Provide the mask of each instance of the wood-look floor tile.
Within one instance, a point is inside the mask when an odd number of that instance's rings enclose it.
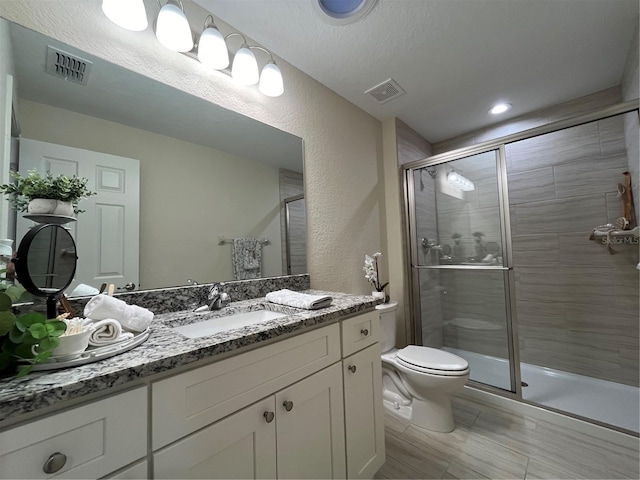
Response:
[[[386,456],[394,459],[400,463],[406,465],[411,471],[420,472],[421,478],[441,478],[449,465],[450,461],[447,456],[430,448],[426,445],[419,442],[410,442],[389,432],[386,436]]]
[[[393,414],[385,410],[385,417],[384,422],[386,431],[394,433],[401,433],[405,431],[408,427],[410,423],[409,421],[405,419]]]
[[[447,470],[444,474],[443,479],[455,479],[459,480],[468,479],[485,479],[489,478],[464,465],[456,461],[453,461]]]
[[[569,479],[574,479],[583,478],[581,475],[554,464],[547,460],[542,460],[535,458],[531,458],[528,465],[525,480],[546,480]]]
[[[513,450],[490,440],[466,431],[463,427],[458,427],[453,433],[441,433],[428,431],[410,426],[403,435],[408,437],[412,442],[420,442],[428,445],[430,450],[441,453],[477,472],[490,478],[524,478],[528,458]]]

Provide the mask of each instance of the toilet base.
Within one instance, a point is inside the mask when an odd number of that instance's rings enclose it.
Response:
[[[411,416],[410,420],[412,424],[425,429],[433,431],[446,433],[451,432],[455,429],[450,395],[439,396],[425,400],[414,398],[411,407]]]
[[[441,397],[434,400],[424,400],[413,398],[410,402],[403,402],[404,397],[391,389],[385,389],[383,393],[383,405],[386,410],[392,414],[418,427],[433,431],[447,433],[453,431],[455,428],[450,396]]]

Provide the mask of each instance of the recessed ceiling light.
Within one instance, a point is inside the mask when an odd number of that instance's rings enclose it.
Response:
[[[316,12],[324,22],[335,25],[343,25],[352,23],[362,18],[369,13],[374,6],[377,0],[311,0],[312,6]]]
[[[503,113],[511,109],[512,105],[509,103],[499,103],[492,107],[488,112],[495,115]]]

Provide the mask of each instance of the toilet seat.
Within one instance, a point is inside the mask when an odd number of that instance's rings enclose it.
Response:
[[[469,366],[467,361],[462,358],[448,352],[432,348],[411,345],[399,350],[396,354],[396,359],[399,364],[411,370],[432,375],[449,376],[463,376],[469,374]]]

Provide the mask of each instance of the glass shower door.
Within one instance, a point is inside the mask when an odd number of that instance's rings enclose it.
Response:
[[[466,359],[471,367],[470,379],[506,390],[517,391],[509,355],[514,347],[510,344],[509,271],[506,261],[503,203],[504,194],[501,190],[499,179],[501,173],[499,152],[496,150],[410,170],[407,178],[412,205],[410,223],[412,246],[412,267],[414,279],[414,311],[418,320],[417,337],[421,339],[423,345],[447,350]]]

